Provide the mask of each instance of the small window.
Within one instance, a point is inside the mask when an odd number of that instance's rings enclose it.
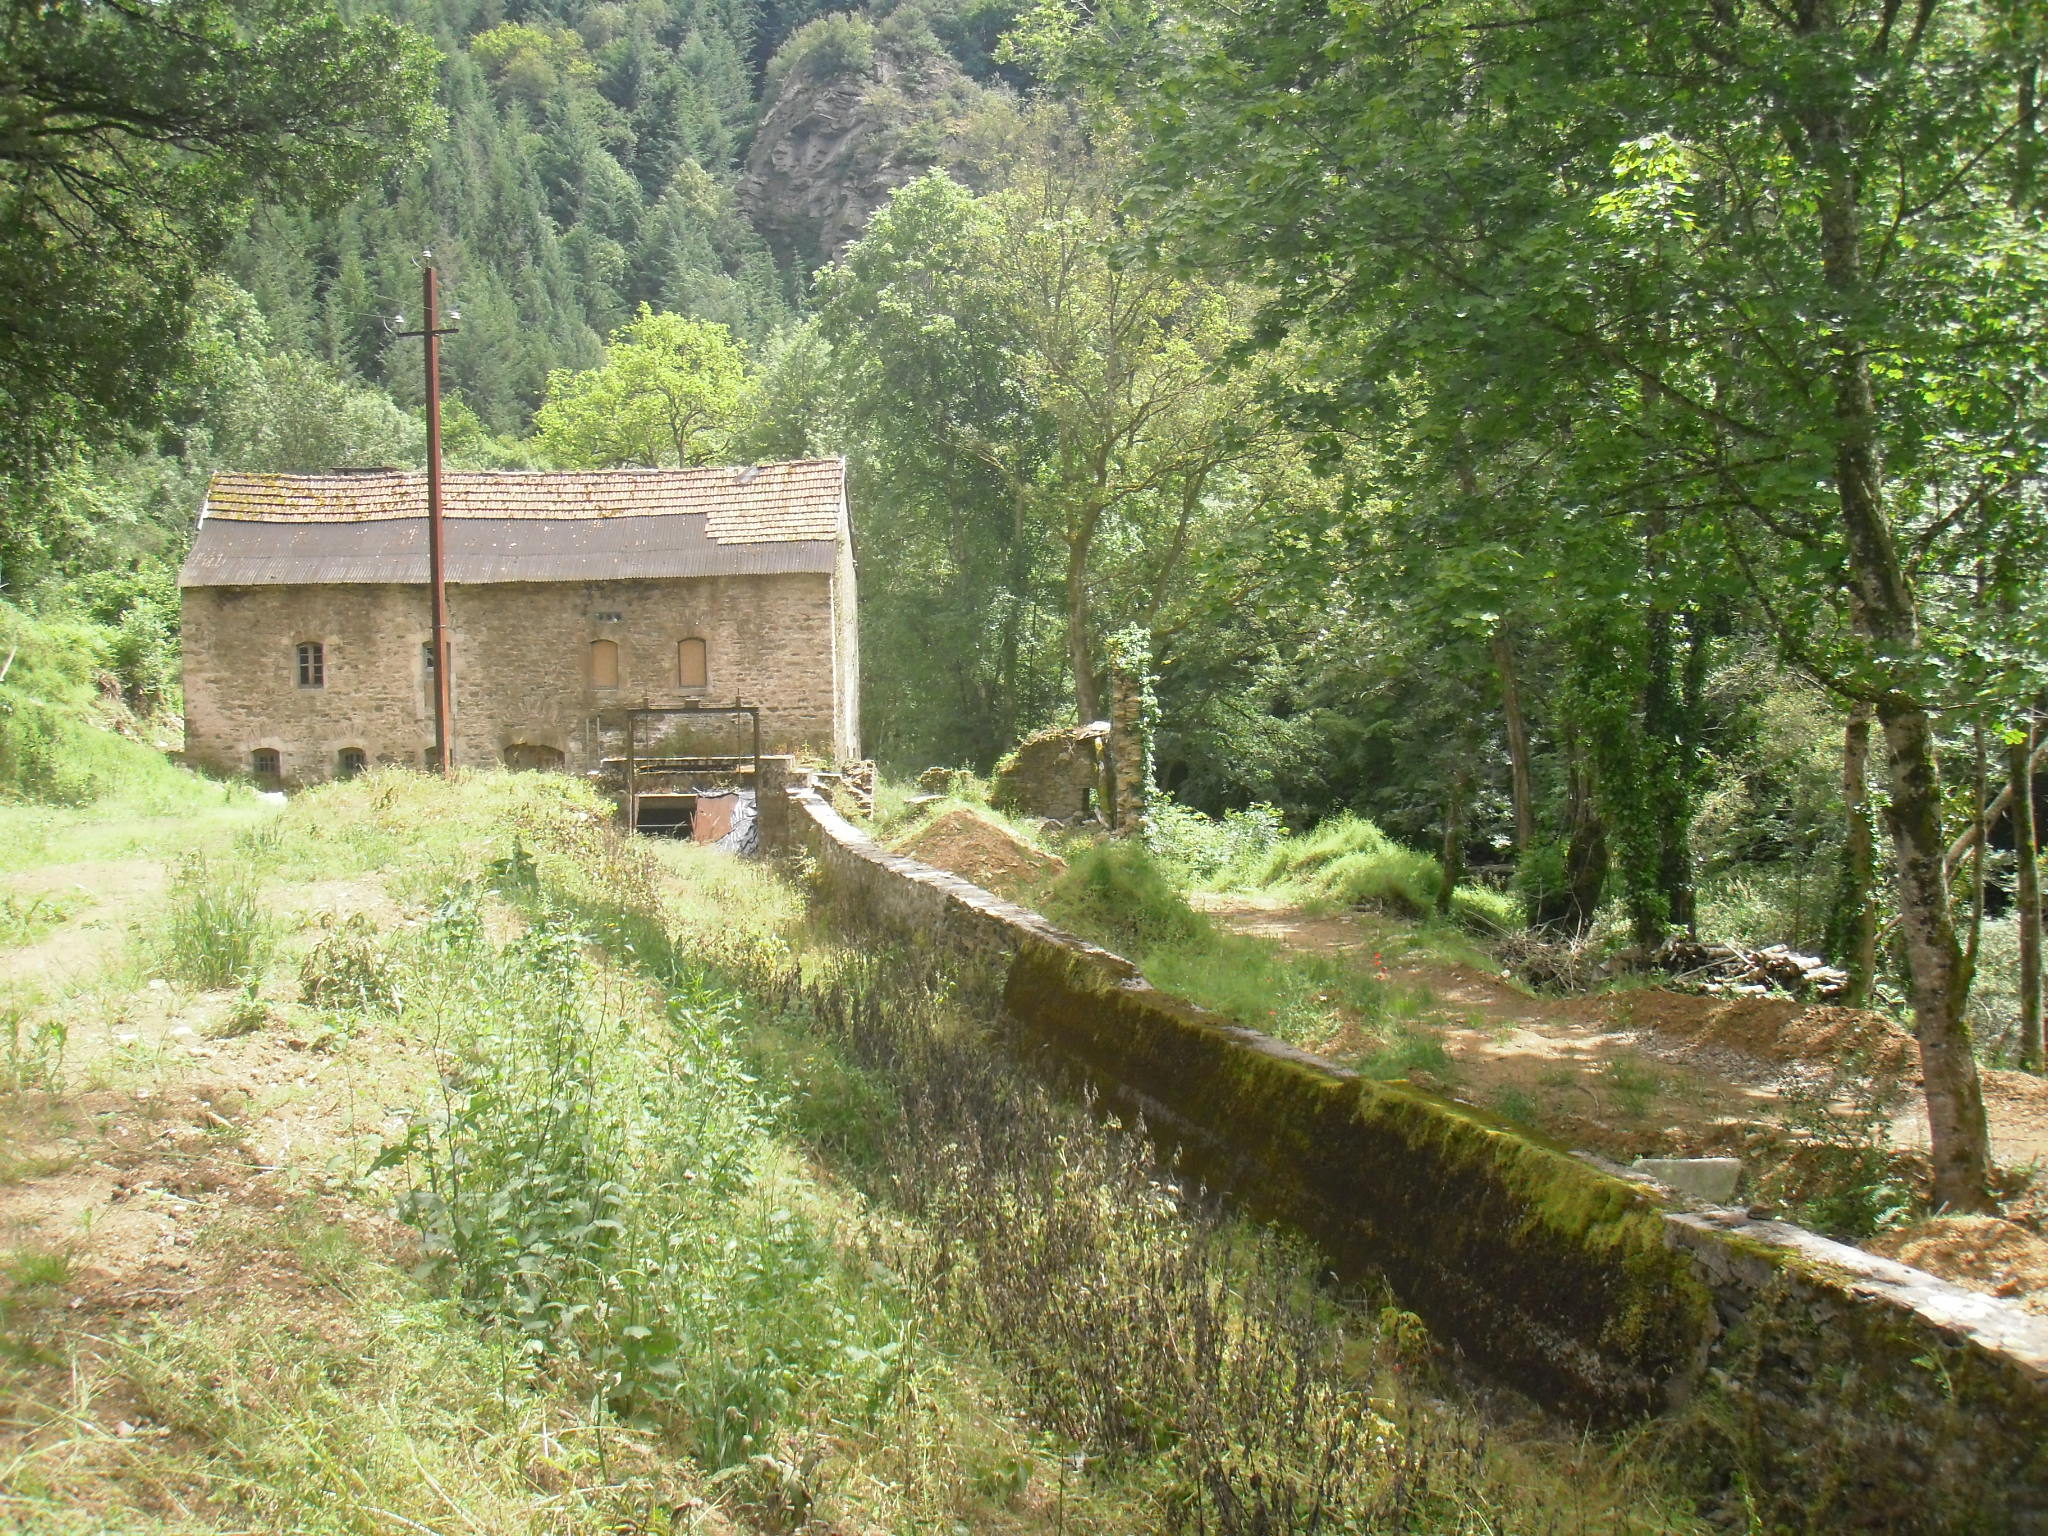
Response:
[[[609,640],[598,640],[591,643],[590,654],[591,683],[595,688],[612,689],[619,686],[619,655],[617,643]]]
[[[302,642],[297,645],[297,668],[298,686],[305,688],[324,688],[324,646],[319,642]]]
[[[689,638],[681,641],[679,647],[679,685],[686,689],[707,687],[708,678],[707,650],[706,643],[702,638]]]
[[[254,777],[267,780],[279,778],[281,771],[281,761],[279,752],[275,749],[259,748],[251,752],[250,771]]]
[[[351,747],[341,749],[337,758],[337,776],[343,779],[351,779],[362,774],[367,769],[367,760],[365,752],[358,748]]]
[[[436,649],[432,641],[422,643],[422,653],[424,673],[429,680],[434,678],[436,671]]]

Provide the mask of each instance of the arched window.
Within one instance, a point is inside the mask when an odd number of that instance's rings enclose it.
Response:
[[[271,780],[278,778],[281,772],[281,761],[279,752],[275,749],[258,748],[251,751],[250,770],[253,776],[260,779]]]
[[[706,642],[700,638],[686,638],[680,642],[678,655],[679,661],[679,686],[685,689],[705,688],[708,683],[708,666]]]
[[[592,686],[602,689],[610,689],[619,687],[619,659],[618,646],[615,641],[601,639],[592,642],[590,649],[590,668]]]
[[[360,748],[348,747],[340,750],[337,757],[337,776],[343,779],[351,779],[363,773],[367,767],[366,753]]]
[[[302,642],[297,645],[297,674],[298,686],[302,688],[324,688],[324,645],[319,642]]]

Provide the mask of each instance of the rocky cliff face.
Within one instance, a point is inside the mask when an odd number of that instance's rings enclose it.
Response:
[[[860,73],[821,76],[791,74],[759,125],[736,190],[740,205],[780,261],[807,271],[836,258],[863,231],[870,216],[895,188],[948,161],[954,138],[985,92],[948,57],[926,53],[908,56],[880,50]]]

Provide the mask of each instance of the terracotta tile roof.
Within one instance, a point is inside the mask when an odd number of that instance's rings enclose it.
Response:
[[[694,514],[706,517],[705,535],[718,544],[838,538],[844,483],[843,460],[829,459],[734,467],[553,472],[449,472],[443,476],[443,513],[449,519],[565,521]],[[380,470],[301,475],[222,473],[213,478],[202,519],[236,522],[351,523],[425,518],[426,491],[424,472]]]
[[[444,477],[448,580],[469,583],[555,581],[833,571],[843,538],[844,462],[836,459],[755,466],[656,471],[450,473]],[[380,470],[316,475],[216,474],[180,582],[182,587],[426,582],[425,476],[418,472]]]

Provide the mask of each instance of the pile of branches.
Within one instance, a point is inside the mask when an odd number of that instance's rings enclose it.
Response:
[[[1816,956],[1799,953],[1782,944],[1755,949],[1725,944],[1710,944],[1682,935],[1669,939],[1649,956],[1651,966],[1668,974],[1673,988],[1720,996],[1760,996],[1780,994],[1803,1000],[1835,1002],[1846,996],[1849,980],[1847,973]]]
[[[1538,930],[1504,934],[1492,946],[1506,970],[1530,987],[1542,993],[1570,995],[1585,992],[1613,972],[1614,957],[1604,951],[1601,945],[1587,938],[1571,938]]]

